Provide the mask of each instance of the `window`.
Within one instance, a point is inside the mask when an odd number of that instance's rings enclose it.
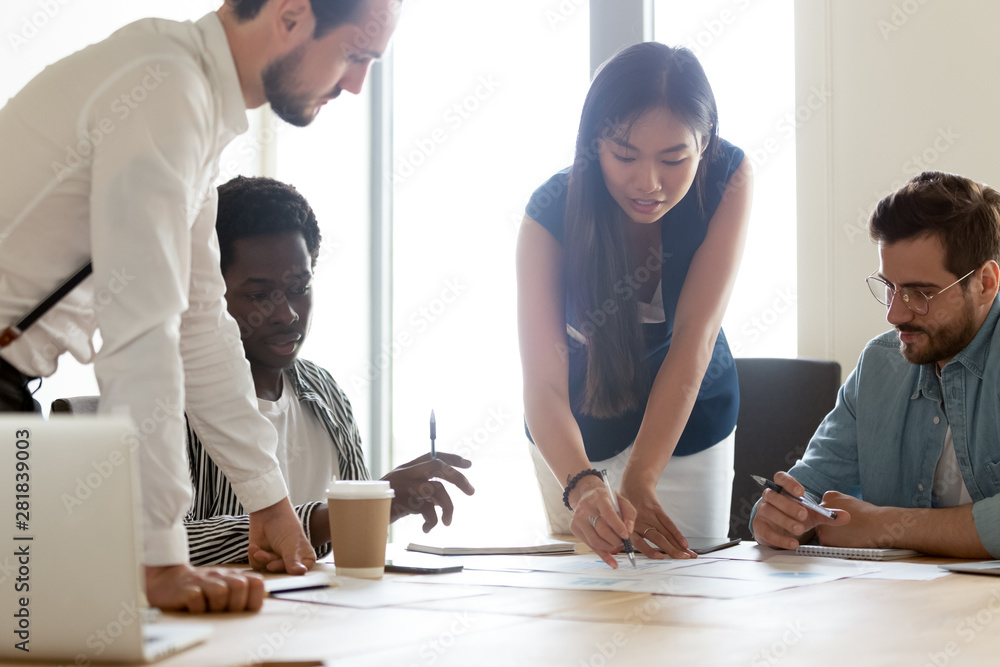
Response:
[[[456,531],[510,525],[510,517],[545,528],[524,432],[520,367],[517,339],[514,252],[517,231],[531,193],[551,175],[571,163],[578,119],[589,82],[588,54],[589,30],[587,2],[512,0],[501,3],[470,3],[466,0],[406,4],[394,45],[394,268],[393,463],[397,465],[427,452],[429,410],[436,410],[439,449],[475,458],[469,477],[477,489],[473,508],[465,497],[456,499]],[[393,539],[404,542],[420,534],[420,522],[413,519],[396,524]]]
[[[743,149],[755,170],[754,200],[747,243],[739,275],[723,325],[735,356],[796,357],[797,341],[795,138],[794,24],[792,0],[753,2],[749,0],[716,0],[694,3],[677,0],[657,0],[654,9],[654,39],[672,46],[688,46],[699,58],[713,87],[720,114],[720,134]]]

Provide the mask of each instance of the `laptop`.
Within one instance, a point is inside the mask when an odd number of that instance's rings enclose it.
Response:
[[[142,571],[141,512],[137,456],[130,445],[134,440],[128,419],[99,416],[72,416],[43,421],[35,415],[0,415],[0,607],[0,657],[25,661],[43,660],[87,664],[92,661],[151,662],[206,640],[212,629],[204,624],[157,622],[145,598]]]
[[[940,564],[939,567],[954,572],[1000,576],[1000,560],[992,560],[988,561]]]

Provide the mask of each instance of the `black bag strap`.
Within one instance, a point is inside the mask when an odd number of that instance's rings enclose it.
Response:
[[[6,347],[19,337],[33,324],[47,312],[67,294],[92,273],[92,263],[88,262],[61,284],[33,309],[12,325],[0,333],[0,348]]]

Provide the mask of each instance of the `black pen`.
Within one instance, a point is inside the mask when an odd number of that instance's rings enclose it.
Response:
[[[430,416],[430,421],[431,459],[436,459],[436,448],[435,444],[436,434],[436,421],[434,411],[432,408]]]
[[[837,514],[830,510],[819,505],[807,497],[803,496],[795,496],[776,483],[772,481],[756,475],[750,475],[761,487],[775,491],[788,497],[804,507],[826,517],[833,519],[837,519]]]
[[[614,509],[620,519],[622,516],[617,498],[611,484],[606,470],[602,470],[601,475],[605,483],[613,504]],[[623,542],[624,550],[634,568],[638,568],[635,561],[634,551],[635,551],[630,539],[624,537]]]

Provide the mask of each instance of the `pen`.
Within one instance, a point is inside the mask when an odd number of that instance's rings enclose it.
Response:
[[[750,476],[763,488],[772,490],[785,495],[804,507],[831,519],[836,519],[838,515],[834,512],[819,505],[807,497],[803,496],[795,496],[787,491],[782,487],[772,481],[756,475]]]
[[[618,515],[620,519],[622,516],[617,498],[606,470],[602,470],[601,474],[611,498],[614,510]],[[623,541],[624,550],[634,568],[637,568],[634,553],[634,548],[631,542],[628,538],[624,538]]]
[[[434,411],[432,408],[430,416],[430,433],[431,447],[430,451],[431,455],[431,459],[436,459],[436,448],[435,444],[436,434],[436,421]]]

